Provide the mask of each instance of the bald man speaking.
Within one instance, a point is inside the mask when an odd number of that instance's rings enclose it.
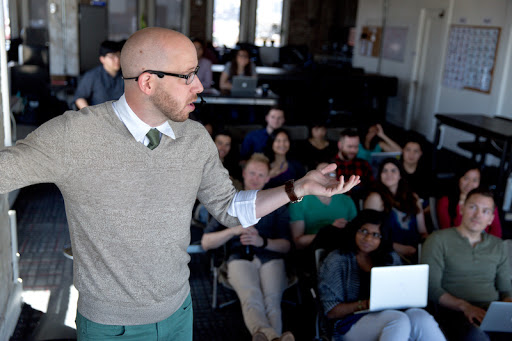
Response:
[[[280,187],[261,191],[236,191],[218,156],[217,150],[209,134],[200,124],[188,119],[198,95],[204,89],[197,76],[198,62],[195,47],[187,37],[177,32],[161,28],[147,28],[133,34],[122,48],[121,57],[125,92],[118,100],[67,112],[44,124],[15,146],[0,150],[0,192],[6,192],[35,183],[56,183],[64,198],[74,258],[74,284],[79,292],[77,319],[77,340],[192,340],[192,304],[190,295],[187,247],[189,243],[191,214],[196,197],[220,223],[226,226],[253,226],[263,216],[283,205],[307,195],[330,196],[348,191],[360,181],[354,175],[346,182],[323,176],[334,170],[335,165],[329,165],[325,169],[308,173],[305,177]]]

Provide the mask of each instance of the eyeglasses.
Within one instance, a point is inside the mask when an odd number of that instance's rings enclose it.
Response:
[[[382,235],[381,234],[377,232],[372,232],[374,233],[369,232],[368,230],[363,228],[364,229],[359,229],[357,232],[362,234],[365,237],[369,235],[373,238],[376,239],[381,239],[382,237]]]
[[[123,77],[123,79],[128,80],[133,79],[138,82],[138,79],[142,74],[147,73],[154,74],[158,76],[159,78],[163,78],[165,76],[171,76],[185,79],[186,80],[186,84],[188,85],[192,83],[200,67],[198,66],[197,66],[194,71],[193,71],[186,75],[171,73],[161,71],[147,70],[141,72],[138,76],[134,77]]]

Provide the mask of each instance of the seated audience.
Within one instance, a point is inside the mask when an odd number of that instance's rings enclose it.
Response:
[[[427,236],[427,232],[421,203],[418,196],[410,190],[403,176],[403,170],[399,161],[393,158],[389,158],[383,161],[379,169],[377,181],[375,185],[375,191],[371,192],[364,203],[364,208],[380,211],[385,213],[387,217],[383,225],[384,233],[389,234],[393,244],[393,249],[399,254],[409,260],[415,262],[417,254],[417,247],[422,238]]]
[[[475,189],[468,193],[461,207],[462,216],[460,226],[434,232],[424,243],[421,262],[429,265],[429,299],[438,306],[436,318],[450,340],[489,340],[489,336],[478,328],[486,313],[486,309],[492,301],[512,301],[512,291],[508,253],[503,241],[496,237],[483,232],[494,218],[495,205],[492,193],[481,189]],[[509,335],[503,340],[511,340]]]
[[[283,185],[287,180],[300,178],[305,174],[305,170],[302,164],[297,161],[287,159],[287,155],[290,150],[290,139],[289,135],[285,129],[280,128],[273,131],[268,140],[265,149],[265,155],[269,158],[271,167],[269,175],[270,179],[264,188],[272,188]]]
[[[287,286],[287,278],[285,268],[284,256],[290,249],[290,245],[288,225],[289,216],[287,207],[283,206],[263,218],[254,226],[247,228],[240,226],[226,228],[213,219],[205,230],[201,242],[202,247],[206,250],[217,248],[227,243],[227,267],[228,281],[235,291],[240,300],[245,324],[253,336],[253,340],[282,340],[293,341],[294,337],[290,332],[282,333],[281,301],[282,295]],[[261,190],[269,178],[269,160],[261,154],[254,154],[248,161],[243,171],[244,186],[246,190]]]
[[[401,160],[404,171],[404,177],[412,191],[416,193],[424,202],[424,207],[428,206],[428,201],[431,190],[431,182],[430,169],[421,163],[423,153],[422,146],[419,140],[412,138],[408,138],[402,150],[402,155]]]
[[[462,218],[460,209],[466,199],[467,194],[472,190],[480,186],[480,169],[475,165],[464,169],[457,178],[458,180],[458,184],[451,193],[450,195],[440,198],[437,205],[437,212],[439,224],[441,229],[447,228],[460,225]],[[495,207],[493,220],[485,230],[488,233],[501,238],[502,234],[502,230],[497,206]]]
[[[80,78],[74,97],[74,102],[79,110],[85,107],[102,103],[113,100],[117,100],[123,95],[124,89],[124,83],[121,70],[120,57],[120,52],[122,47],[121,43],[112,41],[105,41],[101,43],[99,50],[99,57],[100,65],[88,71]]]
[[[205,90],[210,89],[213,83],[212,78],[212,72],[211,68],[213,63],[209,59],[204,56],[205,46],[202,40],[196,38],[196,39],[192,40],[197,52],[198,62],[199,69],[197,75],[203,86]]]
[[[379,124],[374,124],[374,125],[367,127],[361,136],[361,142],[359,146],[358,152],[356,157],[363,160],[370,161],[371,153],[380,152],[400,152],[401,150],[400,146],[386,135],[381,125]]]
[[[221,90],[231,90],[232,86],[232,80],[233,76],[248,76],[257,77],[255,64],[250,60],[250,53],[248,50],[241,48],[234,55],[231,61],[226,63],[224,71],[221,73],[220,78],[219,85]]]
[[[235,151],[232,150],[232,137],[230,133],[226,130],[222,130],[215,133],[213,138],[219,153],[219,157],[221,161],[224,166],[228,171],[231,177],[235,179],[241,179],[241,170],[239,165],[239,161],[235,154]]]
[[[330,226],[340,229],[344,228],[348,222],[352,220],[357,214],[356,206],[350,197],[343,194],[339,194],[331,197],[313,196],[313,195],[304,197],[302,201],[296,203],[290,204],[289,208],[290,212],[290,227],[293,240],[297,249],[304,249],[312,244],[320,229]],[[326,167],[328,163],[322,163],[317,166],[317,169],[322,169]]]
[[[327,129],[325,123],[320,121],[312,124],[309,128],[309,139],[302,141],[298,144],[298,150],[300,151],[299,160],[309,170],[316,169],[317,165],[324,162],[328,162],[336,152],[336,145],[326,139]]]
[[[391,310],[363,314],[353,314],[358,311],[368,309],[370,292],[370,270],[375,266],[401,265],[400,258],[392,249],[381,228],[382,220],[382,213],[370,210],[363,210],[343,231],[345,235],[339,248],[328,255],[320,267],[318,282],[319,295],[325,315],[330,319],[335,320],[333,340],[357,341],[362,340],[430,340],[445,340],[444,336],[433,317],[422,309],[412,308],[405,311]]]
[[[353,129],[346,129],[341,132],[337,147],[338,145],[338,151],[332,162],[336,163],[337,167],[336,171],[337,177],[355,175],[360,176],[361,183],[349,193],[355,202],[364,197],[367,190],[373,181],[373,176],[372,169],[369,163],[365,160],[360,159],[356,157],[358,152],[360,140],[357,130]]]
[[[261,153],[263,152],[269,137],[275,129],[281,128],[285,122],[285,118],[284,111],[280,108],[276,106],[271,107],[265,117],[266,124],[265,128],[257,130],[252,131],[247,134],[244,139],[241,147],[240,156],[242,160],[246,160],[254,153]]]

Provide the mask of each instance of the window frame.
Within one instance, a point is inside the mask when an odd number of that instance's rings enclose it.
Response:
[[[240,8],[240,16],[239,20],[240,24],[239,41],[254,44],[256,37],[256,30],[257,0],[242,0]],[[290,0],[283,0],[281,30],[281,42],[280,46],[286,45],[288,41],[288,32],[290,9]],[[212,41],[213,37],[213,22],[214,0],[207,0],[206,3],[207,8],[206,15],[206,36],[208,40]]]

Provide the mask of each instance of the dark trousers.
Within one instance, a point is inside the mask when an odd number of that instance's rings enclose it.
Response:
[[[439,306],[435,317],[446,336],[449,341],[486,341],[493,340],[491,341],[512,340],[512,334],[506,333],[485,332],[476,325],[469,322],[464,313],[445,308]]]

